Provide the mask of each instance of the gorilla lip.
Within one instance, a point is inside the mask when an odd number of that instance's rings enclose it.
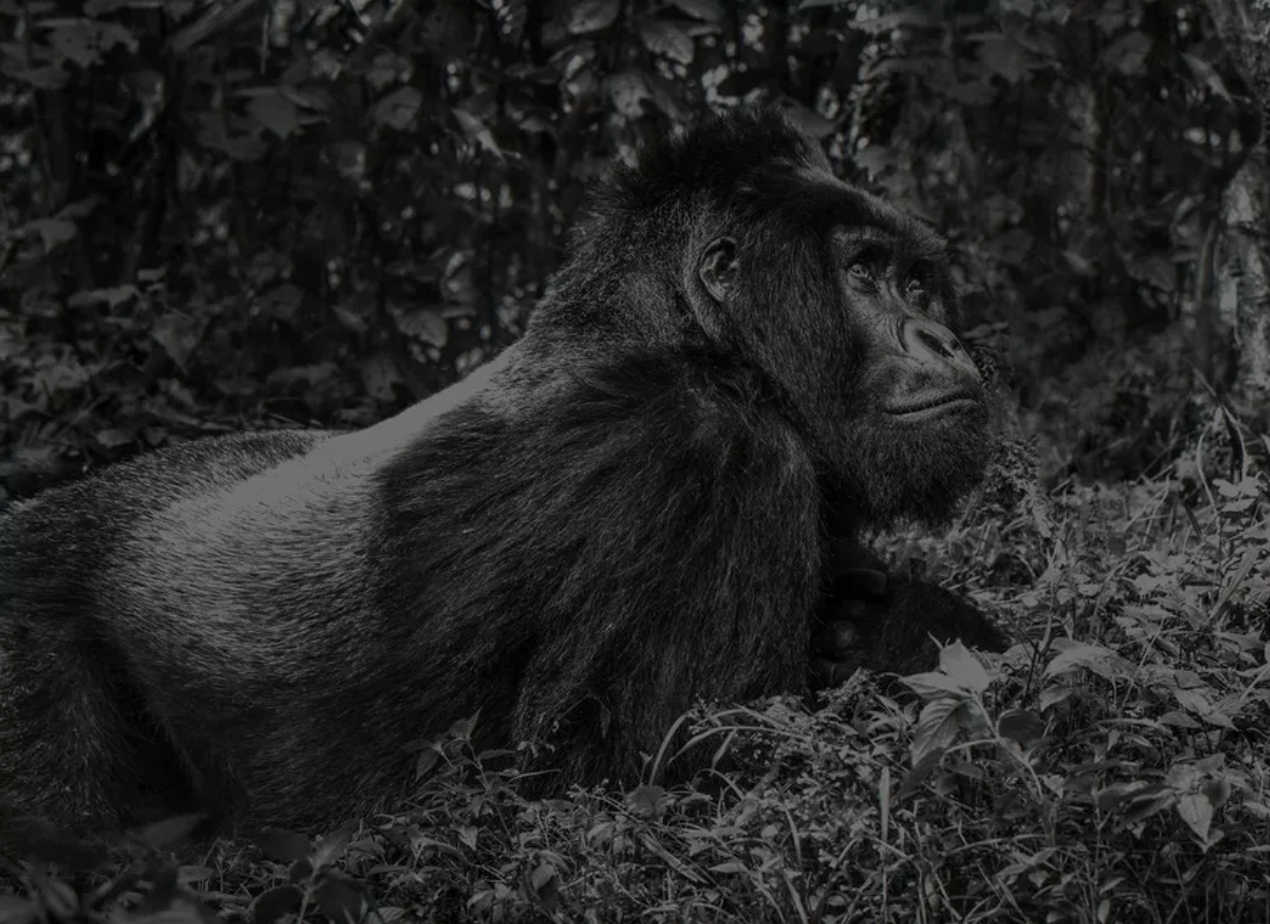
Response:
[[[957,392],[941,395],[930,399],[903,406],[885,408],[885,413],[889,416],[906,420],[919,420],[947,413],[968,409],[980,405],[977,397],[967,392]]]

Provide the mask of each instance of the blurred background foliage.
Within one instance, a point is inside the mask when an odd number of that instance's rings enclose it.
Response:
[[[1230,0],[960,0],[868,3],[837,0],[269,0],[0,0],[0,498],[19,496],[102,461],[199,433],[278,424],[366,425],[442,387],[520,335],[593,179],[607,163],[707,109],[760,100],[777,104],[826,145],[843,176],[932,221],[954,241],[972,334],[1014,366],[1024,431],[1037,437],[1046,480],[1158,474],[1212,421],[1216,398],[1256,431],[1264,423],[1265,305],[1245,289],[1256,272],[1223,271],[1246,245],[1255,259],[1263,241],[1235,233],[1264,222],[1258,200],[1241,227],[1231,183],[1255,164],[1263,124],[1255,84],[1260,50],[1238,27],[1265,11]],[[1227,414],[1214,442],[1241,444]]]

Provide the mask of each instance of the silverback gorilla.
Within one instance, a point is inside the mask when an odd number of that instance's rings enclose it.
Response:
[[[813,635],[833,583],[835,526],[943,515],[981,477],[989,422],[979,373],[961,346],[943,239],[880,200],[835,179],[822,152],[774,112],[746,110],[712,118],[641,153],[637,165],[614,169],[523,339],[469,379],[378,425],[354,434],[284,430],[211,438],[157,452],[16,505],[0,519],[0,805],[70,827],[115,826],[198,808],[229,828],[274,823],[311,831],[394,803],[408,788],[408,744],[477,713],[483,743],[545,742],[532,767],[552,770],[552,786],[604,778],[631,783],[677,716],[700,698],[735,701],[808,688]]]

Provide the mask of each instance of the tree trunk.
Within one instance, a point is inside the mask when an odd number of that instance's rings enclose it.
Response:
[[[1213,383],[1237,415],[1258,429],[1270,427],[1270,242],[1263,231],[1270,214],[1270,150],[1266,149],[1265,111],[1259,138],[1244,140],[1252,148],[1222,194],[1218,234],[1212,259],[1212,291],[1199,293],[1200,309],[1209,315],[1200,322],[1209,328],[1207,367],[1213,371]],[[1234,65],[1257,100],[1270,99],[1270,9],[1255,6],[1248,0],[1205,0],[1207,8]]]

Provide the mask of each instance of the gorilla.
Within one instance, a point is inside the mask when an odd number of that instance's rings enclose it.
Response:
[[[522,339],[468,379],[362,432],[267,431],[208,438],[145,455],[15,505],[0,516],[0,805],[72,829],[116,827],[197,809],[228,830],[270,823],[312,832],[393,805],[410,791],[411,744],[476,714],[479,747],[538,742],[525,761],[550,790],[581,782],[633,783],[675,719],[700,699],[736,702],[806,689],[844,663],[903,663],[927,629],[951,628],[995,645],[987,622],[922,595],[875,615],[856,649],[838,644],[844,605],[879,592],[852,588],[834,551],[866,525],[945,516],[981,477],[991,433],[983,383],[963,344],[944,240],[923,224],[834,177],[822,150],[772,110],[744,109],[710,117],[613,168]]]

